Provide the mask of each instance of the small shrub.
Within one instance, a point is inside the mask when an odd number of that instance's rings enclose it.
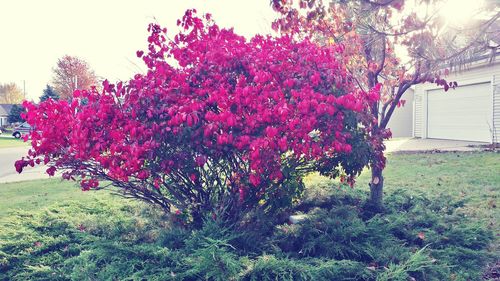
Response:
[[[306,259],[299,259],[281,258],[271,255],[263,255],[256,260],[254,264],[249,267],[242,279],[243,280],[284,280],[297,281],[308,280],[312,281],[317,280],[336,280],[340,281],[345,280],[373,280],[374,276],[374,272],[369,270],[363,263],[347,260],[326,260],[310,258]]]
[[[281,280],[285,281],[302,280],[312,280],[312,276],[310,272],[310,266],[306,263],[289,259],[279,259],[271,255],[265,255],[258,258],[256,262],[252,265],[251,269],[247,272],[243,278],[243,280],[256,281],[260,280],[265,281],[270,281]]]
[[[164,248],[149,244],[143,244],[137,245],[130,243],[121,243],[117,241],[97,241],[79,253],[79,255],[64,261],[63,267],[66,274],[65,277],[71,280],[172,280],[176,280],[176,274],[183,262],[179,260],[182,256],[177,252]]]
[[[410,256],[409,259],[399,264],[394,264],[390,263],[387,269],[377,276],[377,281],[404,281],[409,280],[411,276],[410,273],[416,274],[425,272],[427,268],[431,267],[434,263],[425,252],[425,248],[422,248]]]
[[[236,280],[243,267],[238,257],[235,253],[235,248],[225,240],[219,240],[208,238],[204,238],[204,242],[197,244],[195,248],[193,248],[193,253],[185,258],[184,262],[193,266],[181,275],[191,277],[194,279],[215,280],[221,281],[228,280]]]

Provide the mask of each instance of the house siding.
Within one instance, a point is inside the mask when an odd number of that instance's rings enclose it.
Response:
[[[500,75],[496,74],[494,77],[492,84],[493,90],[493,142],[498,143],[500,143]]]
[[[8,125],[8,117],[6,116],[0,116],[0,128]]]
[[[500,142],[500,61],[497,61],[490,64],[484,63],[474,67],[456,72],[452,72],[449,76],[446,77],[447,81],[456,81],[459,86],[463,86],[472,84],[487,83],[491,83],[491,107],[492,111],[491,122],[492,126],[491,131],[492,137],[491,142]],[[427,95],[429,90],[437,89],[441,88],[435,84],[428,83],[424,84],[415,85],[414,125],[413,123],[414,131],[413,133],[415,137],[427,138],[427,127],[428,123],[427,116]]]
[[[423,124],[423,97],[422,93],[415,93],[414,104],[414,123],[413,130],[414,128],[413,136],[415,137],[422,138],[423,136],[423,128],[422,130]],[[415,90],[418,91],[418,88]]]
[[[414,116],[413,112],[414,102],[414,89],[408,89],[406,93],[402,96],[402,100],[406,100],[404,106],[396,107],[393,113],[387,126],[391,131],[393,137],[412,137],[413,129],[412,125]]]

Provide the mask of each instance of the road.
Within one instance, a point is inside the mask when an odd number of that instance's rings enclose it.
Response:
[[[24,173],[18,174],[16,171],[14,165],[15,161],[21,159],[21,157],[26,156],[28,151],[29,147],[20,147],[4,148],[0,149],[0,183],[13,182],[29,180],[40,179],[45,179],[50,177],[45,173],[46,167],[43,165],[32,167],[26,167],[23,172]]]

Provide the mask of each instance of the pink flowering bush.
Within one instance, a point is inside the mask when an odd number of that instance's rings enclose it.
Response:
[[[149,25],[148,52],[137,51],[148,67],[147,74],[138,74],[126,83],[111,84],[105,80],[102,91],[94,89],[75,91],[72,102],[48,100],[37,105],[25,102],[27,121],[37,129],[31,133],[32,147],[28,156],[16,162],[18,173],[26,166],[43,163],[48,165],[47,173],[62,172],[65,179],[79,180],[83,190],[100,188],[99,181],[114,184],[123,194],[161,206],[164,210],[187,214],[197,223],[206,215],[214,215],[236,221],[248,211],[258,208],[269,211],[288,206],[293,198],[299,196],[303,187],[302,175],[314,171],[351,180],[367,164],[372,150],[363,125],[374,121],[366,109],[379,98],[378,87],[366,93],[356,88],[354,80],[336,58],[343,50],[342,46],[322,47],[308,41],[297,42],[287,36],[278,38],[257,36],[248,41],[231,30],[219,28],[208,15],[196,18],[194,10],[188,10],[179,24],[183,30],[172,40],[167,40],[166,30],[155,24]]]

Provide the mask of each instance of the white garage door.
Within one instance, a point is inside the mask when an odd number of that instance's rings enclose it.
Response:
[[[491,87],[490,83],[477,84],[461,86],[446,92],[441,89],[428,91],[428,137],[431,138],[474,141],[491,142],[491,136],[490,130],[492,125],[492,106]]]

